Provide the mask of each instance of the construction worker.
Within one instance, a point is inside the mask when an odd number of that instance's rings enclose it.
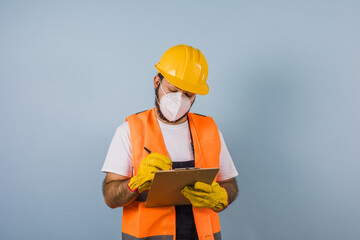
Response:
[[[159,73],[154,78],[155,100],[155,108],[129,116],[117,129],[108,151],[102,170],[106,175],[103,185],[103,193],[106,204],[112,208],[123,207],[122,232],[122,240],[129,240],[142,239],[155,240],[217,240],[221,239],[221,233],[218,212],[222,211],[236,198],[238,190],[235,178],[238,174],[224,141],[223,137],[212,118],[189,112],[197,94],[206,95],[210,89],[207,84],[208,66],[205,57],[199,50],[187,45],[181,44],[168,49],[155,66]],[[186,205],[149,208],[145,207],[146,198],[156,171],[174,169],[183,167],[220,168],[215,181],[211,184],[196,182],[194,186],[186,186],[181,191],[184,196],[189,199],[192,205]]]

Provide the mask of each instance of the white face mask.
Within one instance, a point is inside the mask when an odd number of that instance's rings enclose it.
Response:
[[[191,101],[193,98],[191,100],[181,92],[174,92],[166,94],[164,90],[163,89],[162,85],[160,85],[162,90],[164,94],[161,98],[159,103],[161,112],[165,116],[168,121],[172,122],[177,120],[190,110],[191,105]]]

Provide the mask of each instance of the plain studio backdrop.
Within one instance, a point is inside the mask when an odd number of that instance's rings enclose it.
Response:
[[[1,160],[0,239],[8,240],[17,239],[61,240],[66,239],[121,239],[122,208],[111,210],[104,203],[101,188],[105,174],[100,171],[115,129],[131,114],[154,107],[153,77],[157,73],[154,66],[168,47],[183,43],[199,48],[208,60],[210,93],[205,96],[198,96],[192,111],[213,117],[221,130],[238,171],[239,197],[230,207],[220,214],[223,240],[301,240],[306,239],[323,240],[360,240],[360,82],[360,13],[360,1],[189,1],[2,1],[0,3],[0,156]]]

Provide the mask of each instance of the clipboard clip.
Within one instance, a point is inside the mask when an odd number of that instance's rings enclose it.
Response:
[[[187,167],[183,168],[179,168],[173,169],[174,171],[179,170],[190,170],[201,169],[198,167]]]

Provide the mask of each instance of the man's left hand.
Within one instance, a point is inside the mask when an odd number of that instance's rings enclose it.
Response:
[[[227,191],[216,182],[214,182],[210,185],[202,182],[196,182],[194,186],[185,186],[181,191],[184,196],[190,200],[191,204],[195,207],[199,207],[210,208],[217,212],[221,211],[227,207],[228,203],[228,196]]]

